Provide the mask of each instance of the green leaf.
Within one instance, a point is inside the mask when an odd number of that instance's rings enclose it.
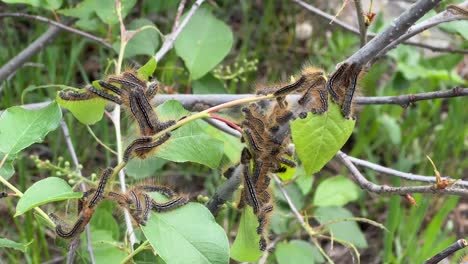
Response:
[[[285,186],[284,187],[284,188],[295,207],[300,210],[304,207],[304,196],[301,191],[299,187],[295,183],[293,184],[289,184]],[[274,185],[275,192],[274,193],[276,199],[278,203],[278,204],[282,204],[284,207],[289,209],[289,207],[288,203],[282,193],[278,188],[277,185]]]
[[[120,263],[128,255],[123,249],[127,245],[125,245],[119,241],[113,239],[112,233],[106,230],[96,229],[92,229],[92,234],[91,238],[93,251],[96,263]],[[82,243],[84,247],[87,244]]]
[[[355,125],[355,121],[345,119],[342,115],[339,106],[333,103],[329,103],[329,111],[320,115],[310,114],[304,119],[297,119],[291,123],[291,131],[293,140],[295,144],[297,153],[308,175],[310,175],[320,171],[327,162],[332,159],[335,155],[347,141],[351,134]]]
[[[60,108],[56,102],[52,102],[47,106],[38,110],[27,110],[18,106],[8,108],[0,117],[0,152],[11,155],[15,154],[34,143],[42,142],[44,138],[50,131],[55,130],[58,126],[62,116],[62,113]]]
[[[293,240],[289,242],[282,242],[277,244],[275,252],[276,259],[279,264],[293,263],[290,261],[294,260],[294,263],[309,263],[311,264],[317,262],[325,262],[323,257],[316,247],[309,243],[301,240]]]
[[[26,252],[27,248],[30,243],[26,244],[19,243],[8,239],[2,238],[0,238],[0,248],[10,248],[24,252]]]
[[[159,148],[155,156],[177,162],[185,162],[189,161],[199,163],[210,167],[211,168],[217,168],[221,160],[223,153],[223,142],[208,135],[204,132],[200,125],[201,119],[187,124],[174,131],[170,139]],[[173,119],[177,120],[181,117],[190,114],[178,101],[170,100],[157,107],[156,111],[161,120],[166,120]]]
[[[143,179],[151,176],[155,176],[155,173],[160,170],[167,161],[163,159],[156,157],[152,156],[143,160],[137,159],[131,159],[128,163],[125,168],[126,174],[137,179]]]
[[[30,188],[26,190],[23,195],[19,200],[17,204],[16,210],[15,217],[22,214],[35,207],[51,202],[78,198],[82,197],[83,194],[79,192],[74,192],[72,189],[63,179],[55,177],[49,177],[33,184]]]
[[[139,77],[143,78],[147,80],[152,76],[153,76],[155,69],[156,71],[157,63],[154,57],[152,56],[145,64],[137,70]]]
[[[465,22],[467,21],[451,21],[453,22],[444,23],[440,25],[441,28],[450,32],[457,33],[461,35],[465,40],[468,40],[468,23]]]
[[[176,263],[220,263],[224,264],[229,262],[229,243],[226,234],[222,227],[217,224],[213,216],[205,206],[197,203],[190,203],[172,211],[163,213],[152,213],[147,225],[141,227],[143,232],[153,248],[167,264]]]
[[[229,165],[233,165],[238,163],[240,159],[240,154],[244,145],[240,143],[240,139],[238,138],[223,132],[210,125],[204,122],[200,124],[206,133],[214,138],[219,140],[223,143],[223,147],[224,153],[229,160]]]
[[[209,11],[205,9],[199,9],[190,20],[177,39],[175,43],[175,48],[176,52],[184,61],[186,66],[190,72],[193,80],[199,79],[211,70],[222,61],[225,56],[229,53],[233,43],[233,34],[231,30],[225,23],[218,19]]]
[[[216,78],[211,74],[206,74],[206,75],[199,79],[192,82],[192,93],[195,94],[223,94],[227,93],[223,82],[220,80]]]
[[[207,135],[191,135],[189,136],[178,136],[172,137],[164,144],[159,148],[156,154],[158,157],[177,162],[185,162],[189,161],[199,163],[207,166],[211,168],[217,168],[221,160],[223,152],[223,142],[215,139]]]
[[[297,178],[295,182],[301,191],[305,196],[312,188],[314,177],[306,174],[304,169],[303,166],[298,166],[296,173],[297,177]]]
[[[98,1],[94,1],[96,9],[94,10],[98,17],[105,23],[111,25],[115,24],[119,22],[116,9],[116,5],[114,0],[102,0]],[[122,18],[125,18],[126,16],[136,3],[136,0],[121,0],[121,9]]]
[[[77,120],[84,124],[89,125],[94,124],[102,119],[105,109],[106,104],[106,100],[97,97],[89,100],[75,101],[64,100],[60,98],[57,93],[56,99],[59,104],[63,107],[69,110]],[[95,87],[99,87],[96,83]]]
[[[13,175],[15,171],[13,165],[13,163],[15,159],[15,157],[13,157],[9,156],[6,160],[2,167],[0,169],[0,177],[5,178],[3,179],[8,180]],[[3,160],[5,154],[4,154],[0,152],[0,161]]]
[[[133,57],[137,55],[147,55],[151,56],[155,54],[156,50],[160,44],[159,41],[159,36],[157,32],[153,28],[149,28],[139,32],[134,35],[126,45],[124,54],[124,58],[128,58]],[[156,27],[153,22],[147,19],[134,19],[128,26],[128,30],[137,30],[144,26],[149,26]],[[118,54],[120,47],[120,40],[113,44],[114,49]]]
[[[27,4],[36,7],[44,8],[50,10],[55,10],[59,8],[62,4],[62,0],[2,0],[3,2],[11,4]]]
[[[76,17],[82,19],[79,21],[83,21],[88,20],[94,13],[96,9],[97,11],[96,1],[92,0],[84,0],[76,5],[76,7],[72,8],[65,9],[59,10],[57,12],[66,16]]]
[[[335,223],[325,227],[330,229],[333,236],[337,239],[344,240],[349,242],[360,248],[367,248],[368,246],[366,239],[363,233],[359,228],[356,222],[344,221],[345,222]],[[321,224],[325,224],[330,221],[336,219],[340,219],[353,217],[352,213],[346,209],[341,207],[321,207],[316,210],[314,214],[316,218]]]
[[[357,200],[359,196],[360,190],[351,180],[343,176],[336,176],[325,180],[320,183],[315,193],[313,204],[320,207],[333,206],[342,206],[352,201]]]
[[[253,212],[252,208],[249,206],[245,206],[242,213],[236,238],[231,248],[231,258],[239,262],[255,262],[264,254],[259,248],[259,244],[260,238],[256,231],[257,230],[258,222],[257,218]]]

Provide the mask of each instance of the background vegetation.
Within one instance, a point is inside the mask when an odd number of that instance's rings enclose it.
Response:
[[[298,73],[304,64],[314,64],[332,73],[337,64],[359,49],[359,36],[332,25],[289,1],[264,0],[260,1],[209,1],[200,8],[175,43],[175,47],[157,65],[155,76],[163,85],[164,93],[221,94],[252,93],[255,84],[289,80],[291,75]],[[362,263],[420,263],[467,234],[467,202],[457,196],[414,194],[416,206],[400,195],[374,195],[362,190],[349,179],[347,169],[333,159],[320,172],[308,176],[300,166],[285,188],[295,205],[314,227],[339,218],[338,223],[329,226],[331,237],[354,245],[359,250]],[[351,137],[342,150],[350,155],[401,171],[434,176],[434,170],[425,156],[430,156],[441,173],[457,179],[468,175],[468,153],[466,97],[422,101],[408,107],[392,105],[375,105],[363,106]],[[51,19],[76,19],[74,26],[104,39],[112,48],[68,32],[63,32],[40,52],[0,84],[0,109],[55,99],[59,85],[82,87],[114,71],[120,43],[119,25],[113,1],[84,1],[79,3],[49,1],[45,4],[20,4],[0,3],[0,13],[17,12],[46,16]],[[398,95],[443,90],[467,84],[467,58],[464,54],[440,53],[428,55],[427,51],[411,46],[401,45],[372,67],[361,83],[363,94],[367,96]],[[15,218],[16,197],[0,200],[0,237],[17,242],[17,250],[3,248],[0,252],[0,263],[51,263],[64,261],[69,245],[35,219],[32,210]],[[4,166],[2,172],[14,186],[23,191],[39,180],[55,175],[76,185],[72,160],[61,129],[49,133],[42,144],[35,144],[17,155],[13,168]],[[178,163],[151,157],[150,161],[130,163],[127,168],[128,183],[140,182],[150,176],[154,182],[166,184],[191,196],[193,200],[206,201],[225,180],[220,171],[197,163]],[[321,263],[325,261],[292,214],[282,194],[275,188],[276,209],[270,224],[271,234],[276,247],[268,257],[268,263]],[[84,176],[94,179],[98,169],[116,164],[115,156],[96,142],[94,134],[111,149],[116,149],[116,140],[110,119],[106,117],[89,127],[82,124],[68,112],[63,116],[68,126]],[[111,203],[102,204],[91,223],[95,261],[118,262],[128,255],[125,246],[125,225]],[[127,29],[136,29],[146,25],[154,26],[161,32],[171,32],[180,1],[122,1]],[[0,65],[4,65],[45,31],[49,26],[30,19],[2,17],[0,34]],[[145,64],[161,46],[162,40],[157,30],[150,28],[136,35],[126,47],[124,64],[133,69]],[[232,245],[241,222],[239,211],[229,203],[215,219],[225,230]],[[439,29],[452,44],[467,49],[468,24],[448,23]],[[353,252],[344,244],[320,239],[320,244],[336,263],[350,263]],[[363,174],[372,182],[396,186],[411,185],[399,178],[381,175],[371,170],[362,170]],[[374,9],[377,15],[369,30],[377,33],[393,21],[384,17],[383,10]],[[342,1],[319,1],[318,6],[331,14],[337,14]],[[149,247],[133,258],[137,264],[156,260]],[[134,128],[126,114],[122,116],[124,141],[129,141]],[[232,145],[225,144],[225,156],[231,157],[240,151],[234,139]],[[42,206],[46,212],[64,210],[66,204],[62,202]],[[78,249],[77,262],[90,262],[85,245]],[[352,217],[366,218],[386,226],[384,231],[370,221],[340,221]],[[339,16],[354,16],[354,6],[349,4]],[[312,28],[311,34],[304,37],[300,35],[300,26]],[[193,41],[202,41],[207,49],[193,50]],[[463,249],[451,258],[454,264],[464,253]],[[445,1],[437,10],[444,10],[445,6],[458,1]],[[141,231],[136,230],[138,239],[142,239]],[[238,113],[227,112],[238,118]]]

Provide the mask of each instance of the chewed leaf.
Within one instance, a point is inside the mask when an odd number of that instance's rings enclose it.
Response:
[[[18,106],[8,108],[0,117],[0,152],[11,155],[15,154],[34,143],[42,142],[45,136],[51,131],[55,130],[58,126],[62,116],[62,113],[60,108],[56,102],[52,102],[47,106],[38,110],[27,110]]]
[[[297,119],[291,123],[291,132],[297,153],[308,175],[319,172],[327,162],[332,159],[337,152],[341,149],[351,135],[355,124],[355,120],[348,120],[344,118],[338,105],[330,102],[328,111],[320,115],[310,114],[304,119]]]
[[[35,207],[48,203],[56,201],[79,198],[82,197],[83,194],[79,192],[74,192],[72,189],[63,179],[55,177],[49,177],[33,184],[30,188],[25,191],[23,195],[19,200],[16,209],[15,217],[22,214]]]
[[[63,107],[69,110],[73,115],[76,118],[82,123],[88,125],[94,124],[102,119],[107,101],[103,99],[98,97],[87,100],[73,101],[64,100],[57,95],[56,99],[59,104]]]

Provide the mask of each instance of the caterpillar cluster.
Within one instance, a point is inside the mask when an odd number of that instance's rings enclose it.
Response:
[[[146,225],[150,211],[161,212],[166,212],[172,210],[185,204],[190,200],[185,196],[178,196],[169,188],[164,186],[146,185],[139,185],[131,187],[127,192],[123,193],[116,191],[106,191],[105,187],[108,180],[113,171],[113,168],[106,168],[103,172],[100,178],[97,188],[92,188],[84,193],[83,197],[79,199],[77,204],[78,214],[77,219],[71,226],[55,214],[51,213],[49,215],[56,225],[56,234],[62,238],[69,239],[74,237],[82,233],[85,227],[91,219],[98,204],[103,200],[111,200],[117,202],[118,205],[129,210],[130,214],[135,222],[140,225]],[[148,192],[158,192],[170,199],[168,202],[162,203],[157,202],[150,197]]]
[[[146,158],[154,149],[162,144],[169,139],[171,134],[167,133],[154,141],[151,136],[161,131],[174,124],[176,120],[171,120],[163,122],[159,119],[150,102],[156,95],[160,84],[156,81],[147,83],[139,78],[135,72],[128,70],[119,75],[114,75],[110,76],[104,81],[98,81],[99,85],[102,89],[91,86],[85,88],[83,92],[76,92],[72,91],[64,92],[60,92],[59,95],[62,99],[71,101],[88,100],[94,98],[99,97],[123,106],[129,111],[138,124],[140,136],[131,143],[125,152],[124,161],[126,162],[130,159],[132,155],[142,159]]]
[[[257,94],[273,94],[277,101],[267,109],[263,110],[258,104],[254,103],[242,109],[245,119],[242,123],[242,140],[246,145],[241,154],[241,162],[244,187],[238,207],[241,208],[247,204],[253,208],[253,212],[257,216],[258,222],[257,232],[260,236],[259,247],[263,252],[267,246],[267,240],[265,232],[270,214],[273,210],[269,188],[270,180],[269,173],[285,172],[286,167],[296,167],[295,162],[285,157],[294,155],[288,148],[290,141],[290,130],[288,121],[296,116],[306,118],[308,111],[318,115],[328,110],[328,97],[330,96],[334,103],[340,104],[343,115],[347,118],[354,118],[354,104],[353,99],[355,92],[356,84],[362,68],[356,64],[345,64],[341,65],[337,71],[328,78],[323,70],[312,67],[305,67],[299,76],[295,77],[291,83],[282,83],[269,87],[257,89]],[[285,99],[287,95],[296,92],[302,95],[297,102],[298,108],[290,109]],[[296,109],[305,110],[299,113]]]
[[[303,108],[308,111],[298,113],[298,117],[305,118],[308,112],[319,114],[326,112],[328,109],[328,97],[330,96],[333,102],[341,106],[342,114],[347,118],[355,118],[353,97],[354,98],[358,80],[362,72],[362,67],[354,63],[344,63],[327,79],[325,72],[321,69],[309,66],[303,68],[301,74],[295,77],[293,82],[285,84],[278,84],[271,87],[257,89],[257,94],[274,94],[280,107],[283,108],[288,104],[285,101],[285,96],[296,92],[301,93],[301,97],[297,102],[301,109]]]
[[[257,217],[258,221],[257,233],[260,235],[259,247],[262,251],[266,249],[267,245],[267,237],[264,235],[270,214],[273,210],[273,206],[270,201],[271,195],[269,190],[270,178],[268,172],[282,172],[286,170],[285,166],[292,167],[296,167],[296,163],[284,157],[286,155],[292,155],[288,149],[289,142],[290,142],[287,129],[287,122],[292,114],[292,112],[276,103],[268,114],[263,112],[257,104],[253,104],[242,109],[245,119],[242,124],[243,135],[242,140],[246,145],[241,154],[241,163],[243,167],[243,179],[244,187],[239,204],[240,209],[246,204],[250,205]]]

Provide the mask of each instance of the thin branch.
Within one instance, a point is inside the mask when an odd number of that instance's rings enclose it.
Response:
[[[333,21],[333,23],[348,31],[357,35],[361,35],[359,29],[349,25],[346,23],[337,19],[333,16],[323,11],[308,4],[301,0],[291,0],[295,2],[306,9],[319,16],[330,21]],[[411,41],[407,40],[402,43],[403,44],[415,46],[423,48],[429,49],[435,52],[446,52],[461,53],[468,54],[468,50],[463,49],[447,48],[442,48],[418,42]],[[367,33],[367,37],[372,38],[376,37],[378,35],[375,33],[371,33]]]
[[[407,106],[415,102],[424,100],[439,99],[444,98],[459,97],[468,96],[468,88],[456,87],[455,88],[448,90],[421,93],[415,94],[411,94],[395,96],[371,97],[356,97],[356,103],[362,105],[371,105],[392,104],[404,106]]]
[[[360,37],[360,47],[362,47],[366,44],[367,40],[367,28],[364,17],[365,16],[363,11],[362,6],[361,0],[354,0],[356,11],[357,18],[359,27]]]
[[[349,160],[353,162],[354,164],[362,166],[384,174],[395,176],[408,180],[413,181],[427,182],[432,183],[436,183],[436,177],[431,176],[417,175],[411,173],[407,173],[396,170],[386,167],[364,160],[360,159],[350,156],[348,156]],[[452,182],[457,181],[452,185],[455,186],[463,187],[468,189],[468,181],[458,181],[445,175],[442,179],[448,180]]]
[[[81,169],[80,171],[78,159],[71,139],[68,127],[65,121],[62,119],[60,123],[64,136],[70,155],[76,171],[79,176],[82,176]],[[85,228],[85,233],[87,246],[87,250],[89,254],[91,263],[95,264],[95,260],[92,247],[90,227],[88,223]],[[73,242],[78,243],[78,241],[73,241],[70,245],[68,254],[67,255],[67,263],[73,263],[75,254],[77,247],[73,246]],[[80,187],[83,192],[86,192],[86,187],[84,183],[80,183]],[[79,240],[79,237],[77,237],[76,240]]]
[[[27,47],[0,68],[0,82],[2,82],[6,79],[12,74],[33,56],[45,47],[51,41],[58,36],[62,29],[58,27],[54,26],[50,26],[41,36],[34,41]],[[70,24],[75,20],[67,20],[62,24]]]
[[[230,178],[217,188],[215,193],[211,199],[207,202],[206,206],[215,217],[219,211],[221,207],[226,201],[230,200],[233,193],[239,187],[241,180],[241,173],[244,165],[238,165],[235,169]]]
[[[401,43],[418,34],[428,29],[436,26],[442,23],[452,22],[450,21],[464,20],[468,19],[468,17],[462,14],[456,13],[449,10],[446,10],[428,19],[409,28],[408,31],[379,52],[376,57],[378,58],[383,56],[389,51],[394,48]],[[464,8],[468,8],[468,0],[458,5],[458,7]]]
[[[444,194],[457,195],[465,197],[468,197],[468,189],[449,187],[451,188],[437,189],[434,185],[422,186],[400,187],[393,187],[382,185],[378,185],[369,181],[364,177],[345,153],[339,151],[336,155],[350,171],[352,176],[356,183],[364,189],[374,193],[381,194],[398,194],[400,195],[416,193],[423,193]]]
[[[184,19],[178,27],[171,33],[167,36],[166,37],[161,47],[158,51],[154,56],[156,61],[160,61],[163,56],[173,47],[175,41],[181,32],[185,27],[196,11],[199,7],[205,0],[197,0],[192,6],[188,13],[186,15]]]
[[[27,14],[25,13],[0,13],[0,18],[7,17],[16,17],[32,19],[55,26],[62,29],[89,39],[93,41],[97,42],[110,49],[113,50],[112,45],[107,42],[102,38],[100,38],[91,34],[75,28],[71,27],[59,22],[49,19],[45,17]]]
[[[468,246],[468,242],[464,239],[459,239],[448,247],[443,250],[424,262],[424,264],[434,264],[438,263],[447,257],[451,255],[457,251],[464,248]]]

